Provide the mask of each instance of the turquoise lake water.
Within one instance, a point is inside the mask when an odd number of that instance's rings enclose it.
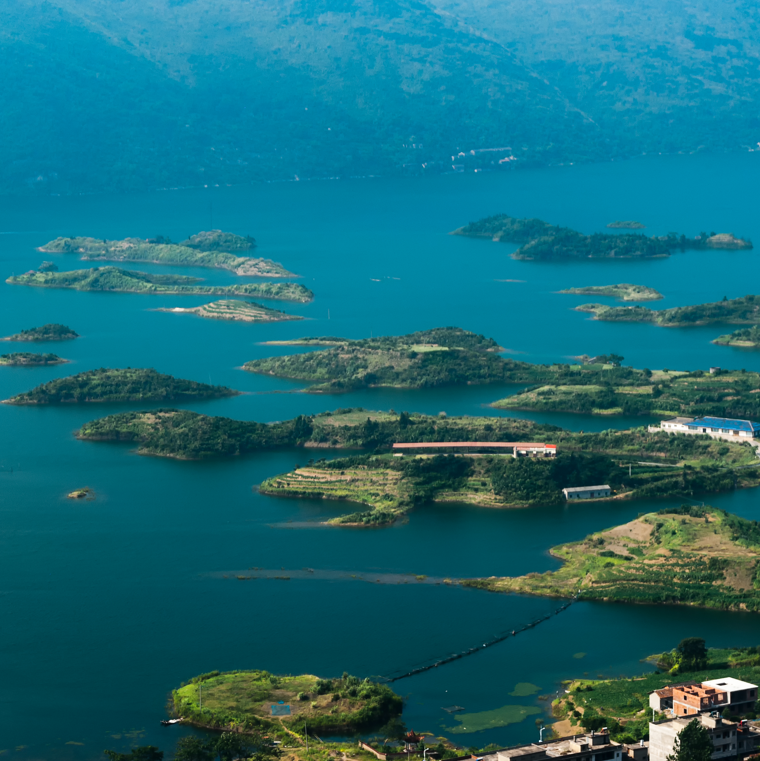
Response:
[[[184,729],[159,727],[171,689],[196,674],[214,669],[261,668],[283,673],[390,675],[467,649],[555,610],[558,601],[496,595],[395,576],[420,573],[432,578],[518,574],[557,567],[547,549],[670,503],[607,504],[500,511],[456,505],[419,507],[402,526],[371,530],[308,528],[305,524],[345,512],[345,504],[261,497],[254,485],[312,456],[303,450],[275,451],[229,461],[195,463],[140,457],[123,445],[77,442],[72,433],[84,422],[107,414],[151,405],[84,405],[37,409],[0,406],[0,748],[8,759],[95,759],[105,749],[152,743],[169,752]],[[177,241],[209,225],[257,237],[260,255],[281,261],[317,294],[311,305],[270,304],[307,317],[300,323],[238,325],[152,311],[156,307],[197,305],[210,298],[99,294],[0,285],[0,336],[47,322],[63,322],[82,335],[77,341],[35,346],[73,360],[55,368],[0,368],[0,399],[53,378],[101,366],[151,367],[181,377],[227,385],[246,392],[245,396],[188,405],[199,412],[265,422],[347,406],[454,414],[499,414],[485,405],[519,389],[491,386],[425,391],[368,390],[336,397],[301,394],[302,384],[248,374],[238,368],[247,360],[289,351],[260,342],[310,335],[361,337],[456,325],[495,338],[512,356],[532,362],[559,361],[573,355],[618,352],[635,367],[697,369],[713,365],[760,370],[760,353],[710,344],[727,326],[680,329],[595,322],[571,308],[590,299],[555,293],[564,287],[631,282],[655,287],[666,296],[655,309],[758,293],[757,251],[686,252],[663,260],[546,264],[511,260],[513,246],[449,236],[447,231],[497,211],[538,218],[593,233],[615,219],[641,219],[649,233],[719,231],[760,240],[757,194],[759,155],[652,157],[624,163],[483,175],[290,183],[106,197],[5,199],[0,209],[0,274],[20,273],[52,258],[63,269],[86,267],[76,257],[44,255],[34,249],[60,234],[115,238],[164,234]],[[441,708],[457,703],[471,713],[511,705],[544,705],[535,698],[510,697],[517,682],[532,682],[545,695],[556,692],[562,679],[580,675],[641,673],[643,656],[674,646],[683,636],[704,636],[711,645],[756,645],[760,640],[760,617],[746,614],[579,603],[529,632],[484,651],[394,685],[407,699],[404,720],[416,730],[444,733],[457,722]],[[506,728],[453,736],[464,745],[508,744],[536,739],[534,716]],[[624,427],[647,420],[513,413],[585,431]],[[757,489],[712,497],[711,502],[749,518],[760,519]],[[237,580],[235,575],[249,568],[317,570],[312,578]],[[139,265],[135,269],[196,275],[221,284],[241,281],[227,272]],[[96,501],[71,503],[64,494],[87,484],[96,490]],[[24,345],[3,344],[3,351],[24,350]],[[345,579],[353,573],[381,581]]]

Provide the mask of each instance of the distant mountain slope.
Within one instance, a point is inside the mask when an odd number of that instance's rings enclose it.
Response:
[[[59,190],[82,187],[121,188],[241,181],[264,177],[321,176],[418,171],[451,164],[457,152],[490,147],[503,148],[496,160],[514,155],[525,162],[597,156],[598,129],[555,88],[524,65],[510,51],[427,4],[413,0],[229,0],[223,4],[210,0],[123,0],[117,3],[104,0],[19,0],[0,9],[0,53],[12,69],[0,84],[0,98],[12,105],[1,125],[0,191],[38,186]]]
[[[490,37],[513,50],[523,61],[564,92],[570,101],[593,117],[604,132],[610,151],[661,151],[755,147],[760,139],[760,114],[757,105],[760,94],[760,6],[751,0],[520,0],[433,0],[435,6],[487,31]]]

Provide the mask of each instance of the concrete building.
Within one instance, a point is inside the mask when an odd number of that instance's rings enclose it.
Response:
[[[510,454],[506,450],[510,450],[514,458],[526,456],[535,457],[557,457],[557,445],[534,442],[416,442],[412,443],[398,442],[392,445],[394,456],[429,454]]]
[[[728,692],[703,684],[701,685],[687,685],[672,688],[672,715],[677,716],[684,716],[695,715],[706,712],[721,711],[728,705]]]
[[[567,500],[591,499],[607,497],[611,496],[611,489],[609,485],[596,485],[592,486],[565,488],[562,490]]]
[[[735,441],[753,441],[760,436],[760,424],[753,421],[721,418],[707,416],[700,418],[678,417],[662,421],[659,427],[654,426],[649,428],[650,431],[664,430],[664,431],[697,435],[708,435],[714,438]]]
[[[715,761],[719,759],[741,757],[755,752],[760,742],[760,730],[746,722],[739,724],[722,719],[718,714],[701,714],[696,717],[682,717],[656,723],[650,723],[649,728],[650,732],[649,749],[650,761],[667,761],[668,756],[674,752],[676,738],[691,721],[699,721],[708,731],[713,742],[714,750],[711,758]]]
[[[509,748],[479,757],[483,761],[545,761],[559,757],[573,761],[623,761],[624,757],[628,758],[627,747],[610,740],[609,733],[604,731],[583,735],[576,735],[543,743],[531,744]],[[637,761],[643,760],[637,757]]]
[[[713,688],[727,693],[727,699],[726,706],[734,713],[741,714],[746,713],[754,709],[754,706],[758,699],[758,687],[753,684],[729,677],[720,679],[710,680],[702,683],[702,687]]]

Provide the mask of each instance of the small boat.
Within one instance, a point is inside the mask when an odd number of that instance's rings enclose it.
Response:
[[[162,726],[168,726],[180,723],[183,721],[183,718],[174,718],[176,719],[162,720],[160,722]]]

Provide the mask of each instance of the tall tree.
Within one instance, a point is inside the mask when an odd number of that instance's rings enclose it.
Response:
[[[708,731],[698,719],[694,719],[676,736],[673,753],[667,757],[668,761],[710,761],[714,748],[712,740]]]
[[[705,668],[707,664],[707,651],[705,639],[696,637],[690,637],[682,640],[678,645],[676,649],[678,664],[681,670],[687,671],[692,670],[697,670]]]

